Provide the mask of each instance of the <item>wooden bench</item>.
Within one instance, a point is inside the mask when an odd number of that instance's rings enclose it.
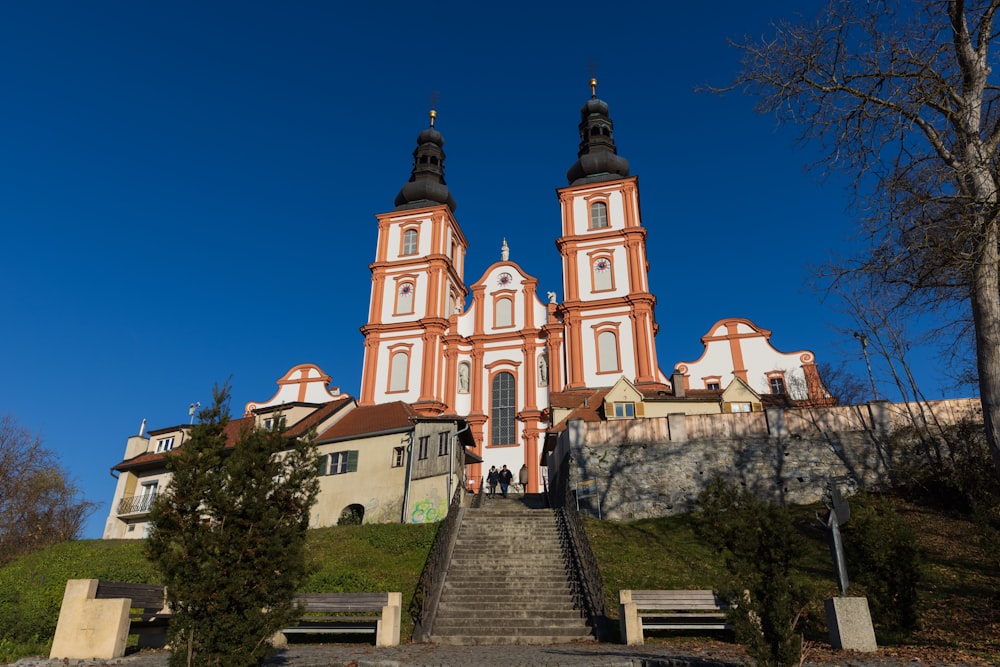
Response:
[[[632,590],[622,589],[620,593],[619,619],[622,639],[629,645],[642,645],[644,641],[643,629],[674,630],[732,630],[732,626],[726,620],[730,605],[710,590]]]
[[[281,634],[354,633],[375,633],[375,646],[397,646],[400,642],[401,606],[401,593],[397,592],[382,593],[336,593],[302,594],[295,596],[294,601],[302,610],[302,615],[294,626],[282,629]]]
[[[166,607],[165,587],[159,585],[137,584],[86,579],[67,580],[66,587],[51,651],[50,658],[93,658],[110,659],[124,656],[128,635],[138,635],[138,648],[164,647],[166,638],[166,626],[170,615]]]

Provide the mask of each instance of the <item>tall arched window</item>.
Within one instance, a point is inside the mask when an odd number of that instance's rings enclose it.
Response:
[[[399,284],[397,295],[396,310],[397,314],[413,314],[414,285],[410,282],[404,282]]]
[[[417,249],[418,233],[416,229],[406,229],[403,234],[402,255],[411,255],[417,253]]]
[[[408,352],[400,351],[392,354],[390,365],[390,382],[389,391],[405,391],[407,388],[408,364]]]
[[[612,270],[612,263],[610,258],[606,257],[599,257],[593,261],[593,283],[595,291],[604,291],[613,289]]]
[[[515,444],[516,430],[515,426],[516,398],[515,382],[513,374],[506,372],[500,372],[493,377],[491,388],[491,445],[504,445]]]
[[[507,327],[513,325],[512,312],[513,307],[511,298],[501,298],[496,301],[495,311],[496,313],[496,318],[495,327]]]
[[[590,226],[592,229],[605,228],[609,227],[607,209],[607,204],[603,202],[595,202],[590,207]]]
[[[599,333],[597,338],[598,346],[598,372],[614,372],[620,370],[619,365],[618,346],[617,337],[614,331],[604,331]]]

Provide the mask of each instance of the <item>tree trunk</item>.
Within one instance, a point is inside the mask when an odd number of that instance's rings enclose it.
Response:
[[[998,248],[997,222],[990,222],[982,238],[983,253],[973,271],[973,287],[971,297],[972,312],[976,336],[976,351],[982,409],[987,443],[993,457],[996,473],[1000,476],[1000,401],[1000,252]]]

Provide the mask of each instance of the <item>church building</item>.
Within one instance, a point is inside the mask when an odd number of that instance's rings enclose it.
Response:
[[[527,464],[530,492],[538,491],[539,446],[550,423],[550,393],[611,386],[624,376],[638,386],[655,385],[667,389],[670,381],[659,369],[654,338],[657,328],[647,274],[646,229],[642,226],[637,178],[630,175],[628,161],[617,154],[608,104],[596,97],[596,80],[591,79],[591,97],[581,109],[579,157],[567,173],[568,185],[558,190],[561,212],[561,235],[555,240],[562,259],[564,301],[557,304],[554,292],[539,298],[538,281],[510,258],[505,243],[500,259],[469,285],[465,283],[467,240],[454,213],[456,204],[445,180],[444,139],[433,123],[418,135],[411,177],[396,196],[394,210],[378,215],[379,228],[368,323],[364,327],[364,365],[359,404],[363,406],[403,400],[424,416],[457,415],[466,419],[483,462],[468,472],[475,481],[492,465],[516,471]]]

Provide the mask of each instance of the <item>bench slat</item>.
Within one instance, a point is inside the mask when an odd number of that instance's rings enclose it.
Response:
[[[160,585],[113,582],[103,580],[98,582],[95,598],[100,599],[129,598],[133,608],[150,609],[158,611],[165,606],[165,592],[164,587]]]

